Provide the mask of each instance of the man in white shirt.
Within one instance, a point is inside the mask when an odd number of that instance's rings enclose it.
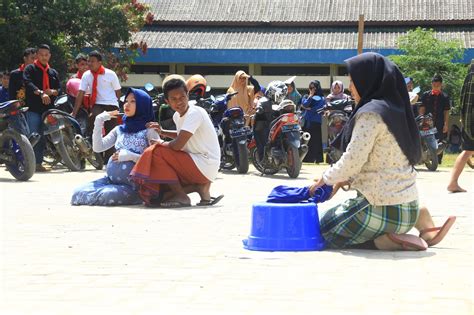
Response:
[[[118,110],[118,100],[121,94],[121,88],[119,80],[115,72],[102,66],[102,55],[97,51],[93,51],[89,53],[89,70],[83,74],[72,114],[75,117],[82,106],[85,94],[90,95],[86,104],[89,108],[90,112],[89,128],[88,133],[91,134],[94,123],[95,117],[105,111],[111,111]],[[105,122],[104,127],[107,134],[118,124],[116,118]],[[105,152],[104,159],[106,163],[108,159],[114,152],[114,147]]]
[[[223,196],[213,198],[210,194],[211,182],[216,178],[220,164],[220,147],[214,127],[206,111],[202,108],[188,103],[188,93],[184,79],[179,76],[174,75],[164,79],[163,90],[165,100],[175,112],[173,119],[177,127],[177,131],[163,130],[159,124],[155,122],[148,123],[146,127],[155,129],[162,137],[174,139],[168,142],[162,141],[144,151],[131,173],[132,179],[137,183],[141,197],[148,206],[158,205],[165,208],[172,208],[190,206],[190,199],[187,194],[194,192],[200,193],[201,201],[198,206],[208,206],[217,203]]]

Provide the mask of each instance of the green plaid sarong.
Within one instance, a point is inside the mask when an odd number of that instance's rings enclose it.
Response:
[[[388,233],[395,233],[402,234],[408,232],[415,224],[417,220],[419,212],[418,201],[416,200],[408,203],[396,205],[380,206],[370,205],[363,195],[359,195],[355,198],[346,200],[345,202],[328,210],[320,219],[321,232],[325,239],[328,248],[345,248],[356,244],[360,244],[370,240],[373,240],[379,236]]]

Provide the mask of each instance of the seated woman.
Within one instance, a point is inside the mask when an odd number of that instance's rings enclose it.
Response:
[[[107,167],[107,176],[77,188],[74,192],[71,201],[72,205],[95,205],[108,206],[141,204],[142,201],[137,191],[129,179],[129,175],[136,162],[145,149],[153,141],[159,140],[159,136],[154,130],[146,128],[146,123],[153,121],[152,100],[148,94],[142,90],[130,88],[127,92],[125,100],[123,124],[114,128],[110,133],[103,137],[102,132],[105,121],[116,118],[119,113],[118,111],[104,112],[96,117],[93,132],[93,151],[98,152],[103,152],[115,146],[116,151],[109,160]]]
[[[192,192],[198,192],[202,200],[197,205],[202,206],[212,205],[218,202],[223,196],[212,198],[210,194],[211,181],[216,178],[220,163],[220,149],[216,132],[206,111],[202,108],[188,103],[188,91],[184,79],[176,74],[166,78],[163,83],[163,91],[165,100],[175,112],[173,119],[177,127],[177,131],[163,130],[159,124],[155,122],[148,124],[148,128],[154,129],[162,136],[174,140],[167,142],[161,141],[146,149],[131,172],[132,179],[139,187],[139,193],[147,206],[159,206],[167,208],[174,208],[190,206],[191,202],[188,194]]]
[[[337,80],[332,83],[330,91],[331,93],[326,97],[326,101],[327,103],[338,100],[346,100],[350,98],[350,96],[344,93],[344,86],[342,81]]]
[[[344,153],[339,161],[323,173],[322,177],[310,187],[312,193],[323,184],[334,185],[334,192],[343,185],[348,184],[357,191],[357,197],[348,200],[324,213],[320,219],[321,231],[329,248],[356,248],[390,250],[425,250],[429,246],[434,246],[442,240],[454,222],[456,217],[450,217],[441,228],[436,228],[427,209],[418,207],[418,195],[416,185],[416,172],[414,167],[420,158],[420,139],[403,78],[398,68],[390,61],[381,55],[374,53],[365,53],[346,60],[350,78],[350,90],[357,105],[350,120],[336,139]],[[414,227],[420,231],[420,236],[405,234]]]

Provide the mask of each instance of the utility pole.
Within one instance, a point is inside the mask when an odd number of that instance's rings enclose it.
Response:
[[[364,14],[360,14],[359,16],[358,29],[358,44],[357,51],[358,49],[358,54],[362,54],[363,50],[363,43],[364,25]]]

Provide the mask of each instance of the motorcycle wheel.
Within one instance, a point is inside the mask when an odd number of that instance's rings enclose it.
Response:
[[[292,178],[297,178],[299,175],[302,165],[299,155],[299,152],[297,148],[293,146],[289,146],[287,150],[287,171],[288,175]]]
[[[266,168],[259,162],[258,155],[258,151],[256,147],[254,147],[250,149],[250,154],[252,159],[252,163],[256,169],[260,172],[265,175],[272,175],[276,174],[279,170],[278,169],[270,168]]]
[[[78,150],[74,148],[74,144],[71,133],[62,131],[62,140],[57,144],[55,146],[58,152],[61,157],[64,164],[72,171],[81,171],[81,157]]]
[[[27,181],[32,177],[35,171],[35,155],[32,147],[28,139],[24,136],[12,130],[5,130],[1,137],[1,150],[5,152],[5,154],[9,155],[14,158],[12,163],[5,163],[8,171],[19,181]]]
[[[234,158],[235,160],[238,173],[242,174],[246,174],[247,173],[249,168],[248,153],[247,147],[246,143],[234,143],[234,147],[236,147],[236,151],[234,148]]]
[[[102,170],[104,165],[104,163],[102,155],[99,153],[97,153],[93,152],[87,159],[92,166],[96,169],[98,170]]]
[[[438,166],[438,161],[437,150],[436,150],[432,148],[428,148],[427,155],[427,160],[424,161],[424,163],[428,170],[432,171],[436,171]]]

